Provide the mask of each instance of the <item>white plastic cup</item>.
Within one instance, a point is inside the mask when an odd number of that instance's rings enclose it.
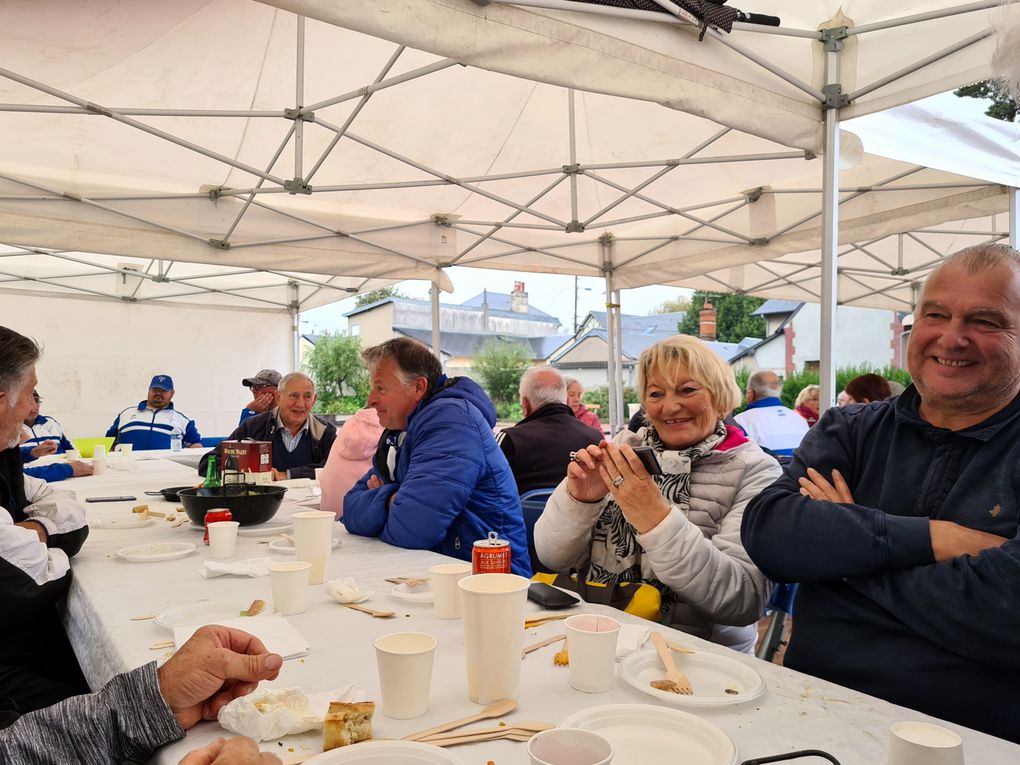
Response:
[[[528,751],[531,765],[609,765],[614,755],[614,749],[610,741],[598,734],[587,730],[575,728],[554,728],[537,733],[528,741]]]
[[[433,595],[434,609],[434,614],[437,619],[451,620],[461,618],[461,603],[458,582],[462,579],[471,575],[472,567],[471,563],[452,563],[448,564],[440,564],[430,567],[428,571]]]
[[[105,445],[101,444],[98,444],[93,447],[92,455],[93,459],[99,458],[104,460],[107,454]]]
[[[210,554],[212,558],[224,559],[232,557],[235,552],[238,533],[239,521],[218,521],[208,524]]]
[[[93,475],[100,475],[105,473],[106,469],[106,459],[105,454],[101,456],[95,456],[95,452],[92,461]]]
[[[469,576],[459,580],[465,637],[465,653],[469,698],[475,703],[487,705],[500,700],[518,698],[524,633],[523,626],[527,592],[529,580],[518,575],[489,573]]]
[[[376,653],[380,682],[381,700],[381,711],[388,717],[395,719],[412,719],[425,714],[428,710],[435,649],[438,641],[432,636],[424,633],[406,632],[384,635],[373,641]]]
[[[311,564],[304,561],[294,562],[276,562],[269,565],[270,576],[274,610],[282,615],[290,615],[302,613],[307,609],[307,594]]]
[[[324,582],[326,562],[332,551],[332,535],[336,517],[331,511],[306,511],[295,513],[290,516],[294,523],[294,543],[296,560],[311,563],[310,584],[320,584]]]
[[[317,485],[321,482],[321,477],[325,469],[326,468],[314,468],[314,480]]]
[[[569,652],[569,683],[574,689],[588,693],[602,693],[610,690],[613,685],[617,641],[621,626],[619,621],[611,617],[598,614],[579,614],[567,618],[564,622],[567,648]]]
[[[888,765],[964,765],[962,739],[957,733],[945,727],[918,721],[896,722],[891,726]]]

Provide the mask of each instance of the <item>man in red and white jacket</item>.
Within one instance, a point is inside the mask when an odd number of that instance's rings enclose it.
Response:
[[[5,626],[0,632],[0,696],[12,699],[22,714],[89,690],[65,635],[56,606],[66,594],[70,581],[70,557],[78,552],[88,534],[84,508],[78,504],[73,493],[54,491],[46,482],[23,474],[23,465],[18,443],[23,421],[33,405],[33,391],[37,380],[35,366],[41,352],[35,342],[5,327],[0,327],[0,608]]]

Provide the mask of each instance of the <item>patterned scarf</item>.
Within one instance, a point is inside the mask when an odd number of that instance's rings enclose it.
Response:
[[[660,591],[662,598],[662,612],[666,612],[676,599],[676,594],[666,585],[654,578],[642,576],[642,550],[636,539],[636,531],[626,519],[615,500],[610,499],[593,528],[587,581],[613,586],[620,582],[642,582],[653,586]],[[664,498],[687,515],[690,508],[691,471],[695,463],[715,449],[727,436],[726,426],[719,420],[713,433],[696,445],[681,450],[670,450],[664,445],[654,428],[650,426],[638,432],[644,444],[652,446],[657,455],[663,470],[661,475],[653,477]]]

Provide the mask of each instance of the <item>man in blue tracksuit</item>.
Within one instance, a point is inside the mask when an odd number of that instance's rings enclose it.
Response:
[[[1003,738],[1020,743],[1020,502],[1020,253],[1002,244],[972,246],[948,259],[927,280],[917,308],[906,359],[914,384],[894,400],[829,409],[808,433],[782,478],[749,503],[742,520],[742,542],[756,565],[773,580],[800,582],[793,635],[784,660],[786,666]]]
[[[51,483],[73,477],[93,474],[90,464],[75,460],[67,462],[54,462],[39,466],[27,466],[40,457],[50,454],[61,454],[74,449],[73,445],[67,438],[58,422],[54,419],[41,415],[39,410],[42,398],[34,389],[32,393],[33,405],[23,423],[20,448],[26,474]]]
[[[174,408],[172,399],[175,392],[172,379],[169,375],[157,375],[152,378],[146,400],[122,410],[106,433],[107,437],[115,437],[115,444],[130,443],[137,450],[170,449],[173,437],[181,437],[183,446],[191,448],[201,448],[201,437],[193,420]]]
[[[495,408],[482,389],[468,377],[445,378],[438,361],[424,345],[406,338],[398,338],[366,350],[362,354],[371,372],[372,390],[367,404],[377,410],[384,432],[371,469],[345,496],[343,521],[350,533],[377,537],[390,544],[407,548],[426,549],[470,561],[473,544],[493,532],[510,543],[512,572],[529,577],[531,572],[523,517],[514,477],[491,432],[495,422]]]

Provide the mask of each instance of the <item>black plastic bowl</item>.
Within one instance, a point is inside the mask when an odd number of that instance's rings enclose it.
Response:
[[[243,525],[254,525],[263,523],[273,518],[280,506],[286,487],[261,485],[250,485],[242,487],[230,486],[215,489],[199,488],[182,489],[178,493],[179,499],[191,521],[199,525],[204,525],[205,514],[209,510],[226,508],[230,510],[234,520]]]

